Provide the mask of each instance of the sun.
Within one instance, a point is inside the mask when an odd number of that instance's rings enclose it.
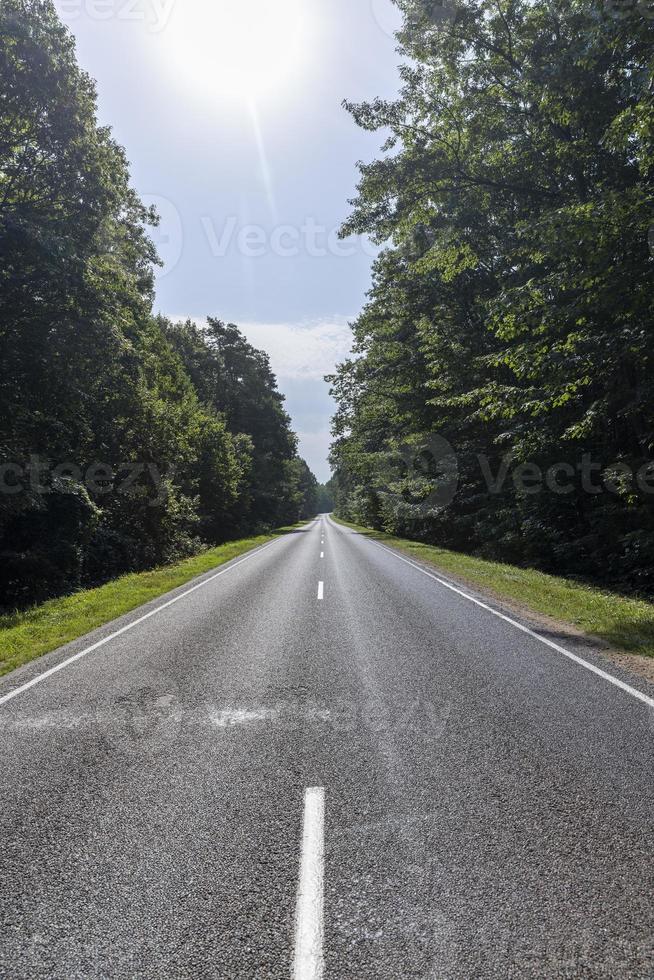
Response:
[[[247,101],[266,99],[277,95],[297,78],[306,49],[306,3],[301,0],[183,0],[176,4],[165,33],[168,48],[167,55],[179,80],[193,85],[197,92],[211,99]]]

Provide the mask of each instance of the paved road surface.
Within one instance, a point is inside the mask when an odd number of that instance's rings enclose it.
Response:
[[[621,676],[634,690],[624,690],[475,604],[373,542],[322,518],[208,577],[189,595],[186,587],[166,597],[0,681],[0,766],[3,774],[0,822],[0,977],[52,978],[383,978],[651,978],[653,974],[653,712],[640,682]],[[30,687],[28,682],[132,622],[137,624]]]

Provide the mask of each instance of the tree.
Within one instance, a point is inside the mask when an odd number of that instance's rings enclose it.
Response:
[[[298,457],[295,463],[295,477],[297,504],[297,520],[312,519],[318,514],[319,489],[317,479],[305,461]]]
[[[387,246],[376,263],[369,303],[355,325],[356,355],[332,380],[338,402],[333,457],[344,507],[379,525],[455,546],[571,573],[583,566],[589,574],[650,587],[654,582],[643,555],[654,534],[652,496],[637,492],[634,480],[617,481],[613,493],[588,494],[579,475],[572,493],[528,493],[508,481],[499,494],[489,491],[486,473],[497,472],[504,457],[545,470],[554,463],[578,469],[589,454],[601,469],[641,470],[650,461],[654,432],[651,366],[653,343],[652,257],[646,244],[652,216],[652,59],[654,25],[641,4],[615,18],[604,4],[550,0],[480,0],[459,4],[452,18],[429,19],[429,4],[400,0],[407,18],[398,38],[413,62],[401,69],[403,88],[397,101],[348,106],[363,128],[390,130],[384,159],[362,166],[358,195],[344,233],[366,233]],[[378,458],[400,446],[418,445],[437,432],[453,443],[459,459],[460,489],[448,509],[405,506],[376,479]]]
[[[324,484],[319,484],[317,488],[317,513],[330,513],[334,510],[335,502],[335,490],[334,479],[332,478]]]
[[[274,524],[307,506],[311,484],[296,455],[296,441],[265,354],[250,347],[236,328],[212,320],[205,335],[186,327],[177,330],[152,314],[154,249],[147,231],[158,220],[132,190],[126,156],[106,128],[97,125],[94,83],[76,65],[73,39],[59,21],[51,0],[3,0],[0,18],[0,359],[0,606],[23,604],[187,555],[250,528]]]
[[[209,317],[206,328],[201,328],[190,321],[173,325],[162,321],[167,339],[182,359],[202,403],[223,420],[232,434],[248,436],[253,450],[250,463],[248,495],[239,504],[241,528],[246,529],[260,524],[271,526],[285,522],[294,506],[290,501],[296,489],[293,482],[298,475],[292,465],[297,458],[297,440],[291,429],[289,416],[284,409],[284,396],[280,394],[266,354],[250,345],[236,326]]]

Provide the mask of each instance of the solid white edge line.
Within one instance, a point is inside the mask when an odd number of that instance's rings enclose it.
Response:
[[[374,541],[367,539],[374,545],[401,561],[407,564],[451,591],[468,600],[496,617],[540,642],[641,701],[650,707],[654,709],[654,699],[566,649],[472,596],[443,579],[423,568],[414,562],[401,556],[391,549]]]
[[[472,596],[445,580],[423,568],[418,564],[400,555],[393,550],[369,538],[364,539],[430,578],[446,588],[462,597],[545,645],[639,700],[650,708],[654,708],[654,699],[605,671],[515,620]],[[342,526],[331,522],[337,529]]]
[[[317,596],[318,600],[323,600],[324,596],[324,582],[320,581],[318,584],[318,591]]]
[[[70,657],[29,681],[4,695],[0,697],[0,706],[40,683],[90,653],[98,649],[117,637],[123,634],[199,589],[204,587],[222,575],[226,574],[239,565],[262,552],[281,539],[276,539],[254,549],[243,557],[206,579],[176,596],[90,646]]]
[[[305,789],[301,860],[297,892],[293,973],[294,980],[322,980],[324,967],[323,949],[324,877],[324,827],[325,793],[323,786]]]

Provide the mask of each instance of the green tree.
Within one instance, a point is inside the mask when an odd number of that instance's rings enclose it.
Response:
[[[167,338],[184,363],[201,402],[224,420],[229,431],[235,435],[246,435],[252,443],[248,489],[239,504],[241,524],[243,528],[284,523],[294,508],[294,468],[297,457],[297,439],[291,429],[290,419],[284,408],[284,396],[280,393],[266,353],[252,347],[235,325],[209,317],[206,328],[201,328],[192,322],[164,325]]]
[[[556,461],[575,468],[588,453],[604,467],[616,462],[635,471],[650,461],[654,434],[651,370],[654,315],[648,229],[652,221],[652,82],[654,25],[644,5],[634,5],[616,16],[613,6],[578,0],[487,0],[457,4],[452,18],[430,16],[431,4],[399,0],[407,20],[398,38],[411,61],[401,69],[403,88],[397,101],[348,106],[363,128],[389,131],[384,159],[362,166],[358,195],[343,233],[366,233],[387,246],[376,264],[369,304],[355,326],[356,356],[332,379],[338,402],[333,457],[343,503],[375,523],[453,545],[573,572],[584,566],[592,575],[654,585],[643,555],[654,540],[652,501],[625,478],[614,493],[590,494],[577,482],[573,494],[527,494],[507,483],[502,493],[490,494],[476,457],[481,453],[494,473],[505,456],[546,468]],[[417,444],[437,431],[457,449],[461,478],[459,494],[448,511],[403,507],[376,482],[378,457],[400,444]]]
[[[273,523],[297,489],[288,472],[295,460],[295,440],[265,356],[249,347],[235,329],[211,322],[209,346],[198,345],[200,372],[163,321],[152,316],[154,248],[146,232],[158,220],[132,190],[125,153],[97,122],[95,86],[77,66],[73,40],[59,21],[51,0],[4,0],[0,9],[0,358],[4,369],[0,375],[0,606],[23,603],[179,557],[237,533],[242,525]]]
[[[317,513],[330,513],[334,510],[335,502],[335,488],[334,479],[332,478],[324,484],[319,484],[317,490]]]

